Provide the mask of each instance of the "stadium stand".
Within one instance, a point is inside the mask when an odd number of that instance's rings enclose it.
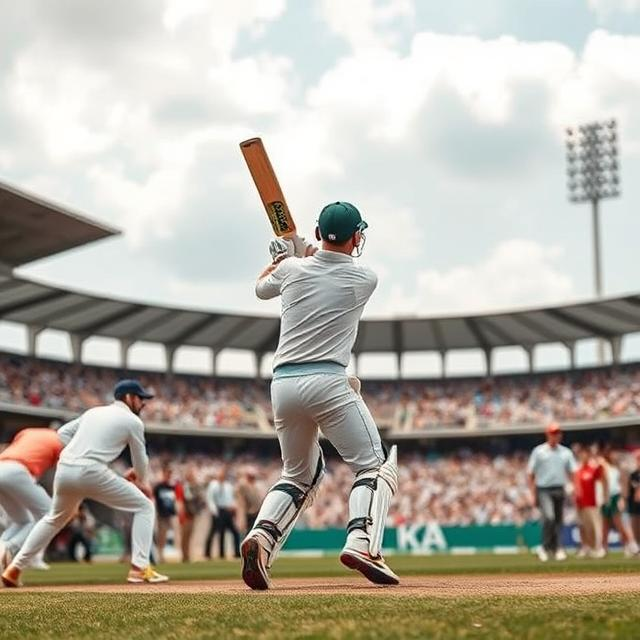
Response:
[[[527,498],[524,449],[528,451],[547,421],[553,417],[578,434],[594,427],[593,438],[611,427],[625,427],[626,444],[632,436],[626,425],[637,425],[640,412],[640,364],[620,365],[622,337],[640,330],[640,294],[585,303],[462,317],[398,318],[362,321],[354,352],[356,368],[360,354],[387,353],[396,355],[400,373],[403,353],[429,351],[441,354],[443,378],[431,380],[364,381],[363,393],[381,429],[390,440],[415,439],[401,449],[401,493],[390,514],[394,524],[435,520],[442,524],[479,524],[529,521],[534,514]],[[279,329],[278,318],[174,308],[107,298],[35,282],[16,275],[13,269],[34,260],[117,233],[25,192],[0,183],[0,320],[21,324],[27,328],[27,355],[0,353],[0,430],[4,440],[20,425],[70,419],[84,409],[109,400],[114,381],[122,375],[135,375],[159,394],[145,413],[154,473],[158,479],[162,465],[171,465],[179,481],[188,467],[195,467],[202,487],[223,463],[231,466],[232,477],[238,478],[248,463],[256,468],[263,490],[275,479],[281,467],[275,449],[274,437],[267,382],[252,378],[227,378],[216,375],[216,358],[229,347],[253,352],[259,372],[263,357],[275,348]],[[306,513],[304,524],[311,527],[343,526],[346,520],[345,499],[352,479],[347,467],[329,456],[328,474],[316,504]],[[112,337],[120,341],[121,365],[120,369],[83,365],[83,342],[94,336]],[[446,378],[446,355],[456,349],[478,349],[485,355],[486,376],[462,379]],[[131,372],[128,364],[129,349],[138,341],[159,343],[165,348],[167,373]],[[174,373],[175,355],[182,346],[207,347],[213,354],[212,376],[189,376]],[[587,370],[575,369],[577,342],[597,337],[609,342],[613,366]],[[59,362],[38,358],[38,335],[48,327],[69,334],[73,363]],[[505,346],[520,346],[528,356],[529,374],[493,376],[493,350]],[[570,368],[564,372],[544,373],[534,371],[534,347],[550,343],[563,344],[569,352]],[[477,447],[476,435],[489,435],[486,447]],[[506,434],[514,434],[505,448]]]
[[[365,398],[380,427],[393,433],[418,433],[450,428],[470,431],[518,426],[539,429],[551,420],[572,424],[605,424],[640,416],[640,364],[619,367],[544,374],[454,380],[365,382],[363,388]],[[202,376],[139,372],[131,373],[103,367],[84,366],[0,353],[0,407],[7,411],[12,406],[52,409],[51,417],[65,417],[110,400],[111,389],[119,377],[134,375],[156,391],[157,398],[150,402],[145,414],[146,421],[159,429],[173,428],[186,430],[253,429],[268,433],[272,419],[267,382],[244,378],[214,378]]]

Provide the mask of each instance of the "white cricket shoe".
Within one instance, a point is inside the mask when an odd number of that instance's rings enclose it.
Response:
[[[549,560],[549,556],[546,550],[541,546],[542,547],[539,547],[537,551],[537,555],[540,561],[542,562],[546,562]]]
[[[51,569],[50,565],[41,558],[38,558],[33,561],[29,566],[29,568],[42,571],[47,571]]]
[[[557,549],[554,556],[556,561],[563,561],[567,560],[567,555],[564,549],[560,548],[558,549]]]
[[[246,585],[254,590],[265,590],[269,589],[271,585],[271,581],[267,567],[267,551],[264,549],[255,536],[249,536],[243,542],[241,546],[242,570],[242,578]]]
[[[590,553],[590,557],[596,559],[601,559],[606,557],[606,551],[602,547],[594,550]]]
[[[348,539],[341,553],[340,558],[341,563],[350,569],[358,571],[372,583],[382,585],[396,585],[400,582],[399,578],[386,563],[381,554],[373,558],[368,549],[369,544],[368,540],[359,538]]]
[[[587,557],[588,553],[587,549],[584,547],[580,547],[578,551],[576,553],[576,558],[581,559],[583,559]]]

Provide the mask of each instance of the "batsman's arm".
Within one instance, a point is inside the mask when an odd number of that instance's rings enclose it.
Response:
[[[259,299],[266,300],[276,297],[280,294],[282,285],[286,274],[287,268],[286,254],[282,254],[277,258],[262,271],[258,278],[255,289],[256,295]]]

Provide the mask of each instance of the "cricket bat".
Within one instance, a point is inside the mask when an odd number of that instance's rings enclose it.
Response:
[[[262,141],[260,138],[251,138],[240,143],[240,148],[264,206],[275,235],[279,237],[289,237],[296,234],[296,226],[290,212],[277,178]]]

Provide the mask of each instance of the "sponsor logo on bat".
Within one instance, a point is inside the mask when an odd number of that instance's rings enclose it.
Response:
[[[287,214],[285,208],[284,203],[279,201],[275,201],[269,204],[272,219],[275,221],[277,228],[284,232],[290,231],[291,229],[287,218]]]

